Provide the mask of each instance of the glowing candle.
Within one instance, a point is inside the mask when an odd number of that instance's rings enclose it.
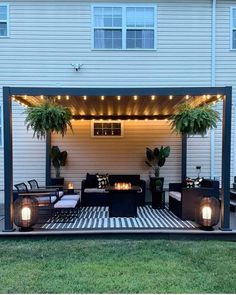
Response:
[[[212,215],[212,209],[208,206],[206,206],[202,208],[202,218],[205,219],[210,220]]]
[[[21,215],[22,213],[22,220],[25,221],[29,221],[31,218],[31,209],[27,207],[24,207],[22,210]]]

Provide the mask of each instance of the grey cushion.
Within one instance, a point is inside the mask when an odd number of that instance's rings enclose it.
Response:
[[[177,201],[181,201],[181,193],[177,191],[170,191],[169,194],[169,196],[177,200]]]
[[[63,200],[73,200],[78,201],[80,199],[80,195],[78,194],[74,194],[72,195],[65,195],[60,199]]]
[[[108,193],[108,191],[107,191],[103,188],[87,188],[83,191],[86,193]]]
[[[61,200],[57,202],[54,206],[54,208],[75,208],[77,204],[77,201],[75,200]]]
[[[55,196],[51,196],[51,198],[48,196],[44,196],[46,197],[36,197],[36,198],[40,205],[40,203],[50,203],[50,200],[52,204],[53,203],[57,200],[57,197]]]

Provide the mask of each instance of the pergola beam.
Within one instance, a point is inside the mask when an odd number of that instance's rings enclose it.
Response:
[[[98,96],[102,95],[107,96],[131,96],[138,95],[142,96],[157,95],[164,95],[182,96],[187,95],[198,96],[207,94],[208,95],[225,95],[226,87],[191,87],[157,88],[152,88],[148,87],[144,88],[61,88],[27,87],[11,87],[10,91],[12,95],[19,95],[38,96],[42,95],[49,96],[54,96],[59,95],[64,96],[68,95],[75,96]]]

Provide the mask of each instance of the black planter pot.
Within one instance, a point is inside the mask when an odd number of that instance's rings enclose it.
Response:
[[[51,178],[50,183],[51,186],[64,186],[64,178],[62,177],[58,178]]]
[[[165,193],[163,190],[164,182],[164,178],[162,177],[151,177],[150,180],[150,189],[152,193],[152,208],[155,209],[161,209],[165,208]],[[155,183],[156,183],[157,180],[161,180],[160,181],[162,185],[161,186],[157,188]]]

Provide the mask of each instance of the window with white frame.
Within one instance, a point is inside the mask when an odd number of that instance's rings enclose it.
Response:
[[[231,49],[236,49],[236,7],[234,8],[232,8],[231,11]]]
[[[7,37],[9,34],[9,8],[7,4],[0,4],[0,38],[3,37]]]
[[[156,13],[155,6],[127,6],[122,5],[118,6],[94,6],[92,11],[93,15],[93,49],[115,49],[142,50],[155,49],[155,36],[156,26],[155,15]]]

